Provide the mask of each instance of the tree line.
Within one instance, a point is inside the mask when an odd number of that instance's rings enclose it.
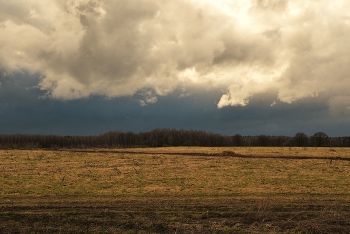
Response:
[[[94,136],[69,136],[47,135],[20,134],[8,135],[0,135],[0,149],[23,149],[46,148],[108,148],[153,147],[180,146],[209,146],[213,147],[224,146],[247,146],[251,147],[258,146],[269,147],[267,146],[282,147],[350,147],[350,136],[346,137],[330,137],[323,132],[318,132],[309,137],[304,133],[300,132],[293,136],[272,136],[268,135],[244,136],[238,134],[231,136],[227,136],[208,132],[191,130],[159,129],[152,130],[154,131],[137,133],[129,132],[122,132],[116,131]]]

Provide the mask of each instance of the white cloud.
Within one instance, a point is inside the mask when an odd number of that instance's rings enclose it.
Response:
[[[338,109],[347,107],[339,104],[339,97],[347,96],[350,83],[349,53],[350,23],[349,2],[345,0],[332,1],[320,0],[230,0],[206,1],[192,0],[166,1],[158,0],[82,0],[78,1],[68,0],[44,1],[28,0],[0,1],[0,69],[6,73],[24,69],[33,72],[41,72],[42,78],[39,87],[52,97],[67,100],[87,97],[91,95],[102,95],[110,98],[134,94],[138,91],[152,90],[152,95],[140,100],[145,104],[157,102],[157,95],[166,95],[179,86],[186,87],[198,85],[207,89],[220,87],[224,89],[223,95],[218,103],[219,108],[230,105],[246,105],[255,94],[267,92],[272,89],[277,90],[279,101],[290,103],[300,99],[325,93],[329,96],[330,111],[335,105]]]

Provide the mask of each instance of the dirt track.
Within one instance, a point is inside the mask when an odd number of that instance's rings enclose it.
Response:
[[[154,152],[132,151],[126,151],[120,150],[116,151],[112,150],[79,150],[75,149],[73,150],[59,150],[61,151],[65,151],[85,153],[93,153],[116,154],[127,154],[138,155],[142,154],[149,155],[167,155],[190,156],[223,156],[237,158],[244,158],[248,159],[252,158],[259,159],[275,159],[298,160],[331,160],[350,161],[350,157],[330,156],[308,156],[290,155],[286,156],[272,155],[247,155],[237,154],[232,151],[223,151],[219,153],[208,153],[200,152],[202,153],[184,152],[179,153],[175,152]]]

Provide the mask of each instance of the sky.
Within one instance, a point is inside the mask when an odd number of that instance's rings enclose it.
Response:
[[[298,131],[310,135],[321,131],[331,136],[350,136],[350,1],[346,0],[130,0],[18,0],[0,1],[0,134],[18,134],[96,135],[111,131],[142,132],[160,128],[199,130],[227,135],[285,135],[294,136]]]

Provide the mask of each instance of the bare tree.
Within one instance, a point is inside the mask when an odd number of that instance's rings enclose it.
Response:
[[[307,145],[308,141],[308,137],[305,133],[299,132],[293,137],[293,140],[296,146],[302,147]]]
[[[265,135],[259,135],[257,140],[258,146],[269,146],[269,137]]]
[[[233,145],[236,146],[243,146],[244,142],[243,141],[243,137],[239,134],[237,134],[233,136]]]
[[[315,133],[312,137],[313,144],[318,147],[324,146],[329,140],[329,139],[328,135],[323,132],[319,132]]]

